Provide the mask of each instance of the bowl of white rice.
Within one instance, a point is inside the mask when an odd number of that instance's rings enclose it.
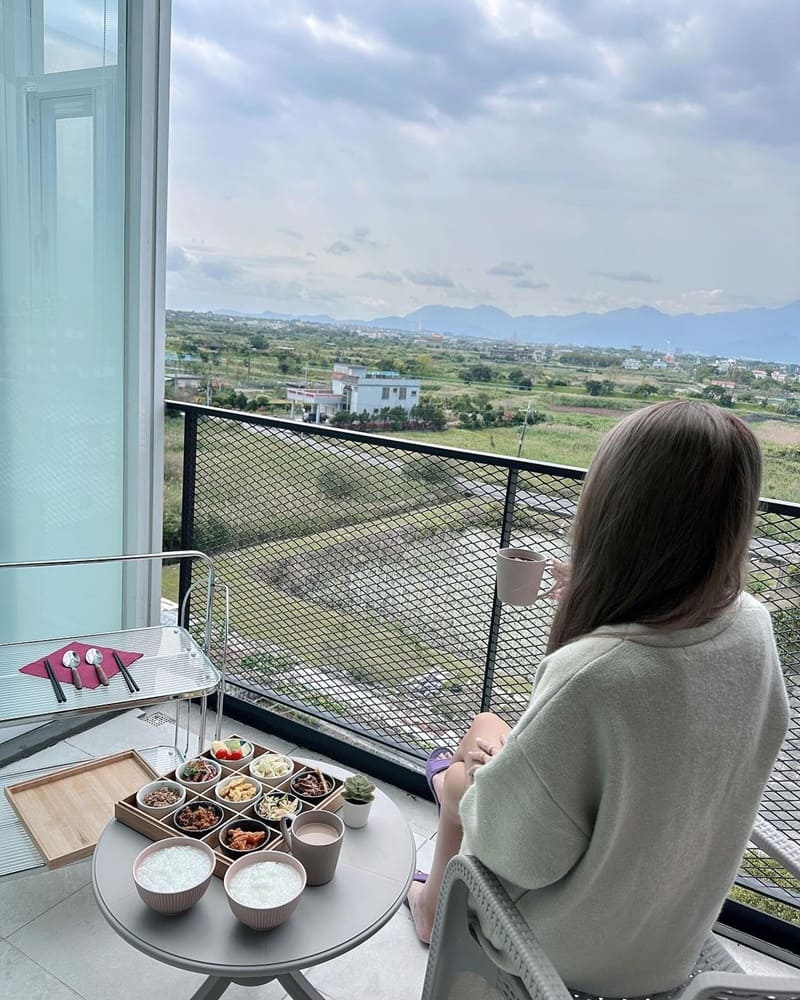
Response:
[[[278,926],[288,919],[296,908],[306,884],[306,873],[303,865],[292,856],[282,852],[266,850],[240,857],[229,868],[224,879],[224,888],[231,910],[239,921],[256,930],[267,930]]]
[[[134,882],[140,897],[148,906],[162,914],[174,915],[186,911],[203,897],[212,879],[216,859],[213,850],[206,844],[188,837],[175,837],[159,841],[148,846],[134,860],[132,868]]]

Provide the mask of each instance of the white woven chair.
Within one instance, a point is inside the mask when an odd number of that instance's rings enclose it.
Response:
[[[497,878],[474,857],[458,855],[448,864],[437,908],[422,1000],[595,1000],[568,989]],[[650,995],[649,1000],[731,1000],[739,996],[748,1000],[767,997],[800,1000],[800,979],[777,979],[747,976],[722,945],[713,937],[708,938],[687,985],[668,992]],[[484,925],[492,928],[514,968],[514,975],[496,967],[481,942],[483,937],[475,915],[479,913]]]

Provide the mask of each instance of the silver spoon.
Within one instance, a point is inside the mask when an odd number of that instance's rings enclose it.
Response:
[[[80,664],[80,658],[74,650],[67,650],[62,657],[62,665],[70,670],[72,675],[73,686],[78,690],[82,689],[83,683],[77,668]]]
[[[105,686],[109,686],[109,680],[105,672],[101,667],[104,658],[102,653],[97,648],[91,648],[85,653],[85,658],[87,663],[94,666],[99,681]]]

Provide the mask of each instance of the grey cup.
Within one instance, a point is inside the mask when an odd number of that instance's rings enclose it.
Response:
[[[547,560],[544,555],[526,548],[505,548],[498,551],[496,564],[497,580],[497,597],[501,602],[516,606],[529,606],[536,601]]]
[[[344,832],[344,824],[336,814],[322,810],[312,810],[293,817],[283,817],[280,823],[282,833],[288,849],[296,859],[302,863],[307,872],[307,884],[312,886],[325,884],[333,878],[339,858]],[[304,828],[308,839],[304,839]]]

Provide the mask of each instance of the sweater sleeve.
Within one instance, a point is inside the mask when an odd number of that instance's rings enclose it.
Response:
[[[608,723],[612,708],[603,697],[604,712],[597,711],[599,693],[596,682],[610,658],[619,652],[619,638],[595,640],[580,639],[543,660],[529,706],[515,727],[502,750],[477,772],[462,801],[463,851],[473,854],[499,876],[526,890],[538,889],[558,881],[577,864],[590,845],[604,786],[608,739],[613,739],[613,724]]]
[[[522,750],[513,731],[504,747],[490,762],[479,769],[461,804],[461,815],[464,833],[463,851],[474,855],[501,878],[527,890],[540,888],[559,880],[576,864],[587,848],[589,837],[559,803]]]

